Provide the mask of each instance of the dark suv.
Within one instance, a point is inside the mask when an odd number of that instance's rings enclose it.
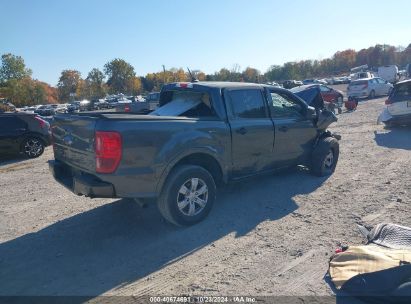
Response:
[[[7,154],[23,154],[27,157],[32,158],[38,157],[43,153],[46,146],[50,145],[51,139],[50,127],[49,123],[34,114],[20,113],[4,113],[0,115],[0,156]]]

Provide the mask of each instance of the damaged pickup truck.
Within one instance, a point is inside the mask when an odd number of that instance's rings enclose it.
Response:
[[[327,126],[337,120],[331,112],[316,110],[288,90],[266,85],[223,82],[168,83],[161,90],[159,108],[146,115],[118,113],[85,113],[56,115],[52,125],[54,160],[49,163],[51,171],[56,180],[76,194],[90,197],[131,198],[139,201],[155,197],[162,215],[170,222],[177,225],[192,225],[204,219],[209,213],[216,198],[216,187],[222,184],[281,168],[299,165],[306,165],[314,175],[321,176],[332,174],[336,166],[339,155],[338,137],[326,130]]]

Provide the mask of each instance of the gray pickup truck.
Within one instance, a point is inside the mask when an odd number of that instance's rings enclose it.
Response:
[[[229,182],[285,167],[307,165],[314,175],[322,176],[331,174],[335,169],[339,154],[339,142],[333,134],[325,129],[333,120],[323,118],[333,114],[326,111],[317,111],[288,90],[268,85],[222,82],[167,83],[161,90],[159,108],[146,115],[118,113],[97,113],[57,114],[52,125],[53,145],[55,160],[49,162],[50,169],[55,179],[76,194],[90,197],[131,198],[138,201],[155,198],[162,214],[168,221],[177,225],[191,225],[204,219],[210,211],[216,198],[216,187]]]

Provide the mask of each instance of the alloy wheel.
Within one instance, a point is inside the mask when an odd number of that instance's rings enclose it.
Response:
[[[202,179],[198,178],[190,178],[189,180],[185,181],[178,191],[177,196],[177,205],[180,212],[187,216],[194,216],[200,213],[205,207],[208,201],[208,188],[206,184]]]

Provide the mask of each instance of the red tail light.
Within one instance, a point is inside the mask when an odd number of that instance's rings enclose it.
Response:
[[[110,132],[96,131],[95,136],[95,145],[96,167],[96,173],[113,173],[117,168],[120,162],[122,154],[122,142],[120,134],[117,132]]]
[[[388,105],[392,104],[393,103],[390,99],[389,97],[386,101],[385,99],[385,104]]]
[[[131,110],[129,105],[125,105],[124,110],[126,112],[130,112],[130,110]]]
[[[39,117],[38,116],[34,116],[34,118],[38,121],[41,128],[44,128],[46,126],[47,122]]]
[[[363,89],[369,88],[368,87],[368,82],[364,84]]]

